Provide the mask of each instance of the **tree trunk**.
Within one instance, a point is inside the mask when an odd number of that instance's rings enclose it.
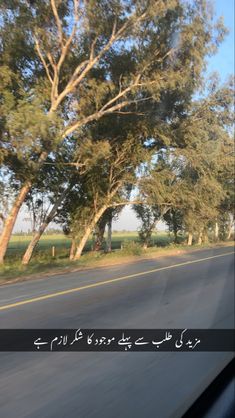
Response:
[[[71,246],[70,248],[70,252],[69,259],[72,261],[74,257],[76,248],[76,240],[73,236],[72,238]]]
[[[208,234],[206,229],[204,229],[202,237],[203,243],[207,244],[209,241]]]
[[[178,235],[176,230],[173,231],[174,237],[174,243],[177,244],[178,242]]]
[[[231,239],[232,231],[233,229],[231,225],[229,228],[229,230],[227,236],[227,240],[230,240]]]
[[[232,219],[229,225],[229,228],[227,236],[227,240],[230,240],[232,234],[234,229],[234,219]]]
[[[104,237],[105,227],[106,226],[105,223],[101,225],[98,225],[96,232],[95,241],[93,250],[96,251],[100,251],[102,248],[103,241]]]
[[[32,182],[31,181],[27,181],[22,187],[16,199],[10,212],[10,213],[5,221],[4,227],[0,238],[0,264],[3,264],[6,252],[11,236],[17,217],[20,210],[24,202],[26,197],[30,190],[32,186]],[[40,168],[43,163],[46,159],[48,155],[48,152],[44,151],[46,152],[42,152],[39,158],[38,163],[38,168]]]
[[[109,206],[105,205],[97,212],[90,224],[85,230],[84,234],[77,247],[75,255],[73,259],[73,261],[77,261],[80,257],[87,241],[90,235],[96,224],[99,220],[107,208]]]
[[[75,261],[79,259],[81,255],[87,241],[94,227],[90,226],[88,227],[87,227],[82,238],[79,243],[76,249],[75,255],[74,256],[72,260]]]
[[[214,235],[215,241],[218,241],[219,237],[219,226],[217,221],[215,224]]]
[[[27,248],[23,256],[22,261],[22,265],[28,265],[32,256],[34,250],[41,236],[45,230],[48,224],[45,222],[40,228],[34,235]]]
[[[4,263],[4,259],[6,252],[12,233],[18,214],[20,210],[31,187],[31,182],[26,182],[22,187],[14,203],[10,212],[10,213],[5,221],[2,233],[0,239],[0,264]]]
[[[108,228],[107,235],[107,242],[106,244],[107,248],[107,252],[111,252],[112,250],[112,217],[110,217],[109,221],[108,219],[107,228]]]
[[[22,261],[22,265],[26,265],[30,262],[33,252],[41,237],[44,232],[51,221],[52,221],[56,214],[58,209],[64,198],[67,192],[67,189],[66,189],[54,204],[51,210],[45,220],[40,226],[38,231],[34,234],[32,239],[29,244],[23,256]]]
[[[202,236],[203,238],[202,230],[199,231],[198,240],[198,245],[201,245],[202,243]]]
[[[227,240],[230,240],[231,239],[232,231],[232,227],[230,227],[227,235]]]
[[[190,246],[192,245],[193,237],[193,235],[190,231],[188,234],[188,238],[187,245]]]

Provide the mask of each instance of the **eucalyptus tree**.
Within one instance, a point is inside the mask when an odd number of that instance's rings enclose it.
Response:
[[[118,206],[113,208],[111,207],[106,210],[100,219],[97,223],[94,230],[94,243],[93,250],[98,251],[102,250],[101,249],[105,243],[105,251],[107,252],[111,252],[112,250],[112,221],[117,220],[119,215],[123,208],[123,206]],[[107,229],[107,234],[106,243],[104,236],[106,227]]]
[[[40,176],[35,180],[31,189],[26,198],[25,202],[34,219],[34,226],[33,235],[23,256],[22,261],[22,265],[27,265],[32,257],[34,250],[43,234],[48,226],[53,220],[56,215],[57,211],[62,205],[66,195],[74,186],[78,181],[80,173],[82,173],[85,168],[85,162],[81,163],[82,153],[81,146],[79,150],[79,155],[77,155],[78,149],[76,152],[76,142],[69,141],[67,140],[58,147],[56,154],[51,153],[41,171]],[[74,162],[71,162],[72,157]]]
[[[217,42],[223,37],[224,26],[220,23],[213,26],[211,17],[207,12],[207,1],[183,2],[179,0],[131,0],[127,1],[113,0],[69,0],[65,1],[55,0],[35,2],[24,0],[2,0],[0,5],[1,19],[0,28],[1,70],[5,78],[4,84],[1,88],[1,159],[14,180],[15,186],[15,199],[5,220],[0,242],[0,262],[2,263],[15,222],[20,209],[51,152],[56,152],[58,143],[73,135],[75,141],[79,141],[80,135],[85,126],[109,114],[119,112],[120,115],[136,111],[142,101],[150,100],[158,104],[157,109],[161,113],[163,97],[165,103],[177,103],[178,107],[182,107],[182,101],[187,101],[197,86],[199,76],[204,64],[204,57],[212,51]]]
[[[180,123],[176,135],[184,146],[174,150],[174,155],[178,162],[179,168],[179,180],[181,184],[181,197],[178,203],[183,211],[184,224],[189,234],[188,244],[192,244],[192,235],[196,233],[199,243],[207,238],[208,226],[213,223],[215,226],[218,221],[221,204],[226,201],[226,194],[229,188],[224,186],[227,181],[227,186],[233,184],[233,174],[231,168],[233,165],[233,143],[231,135],[231,129],[233,125],[233,101],[234,91],[233,84],[231,80],[221,86],[218,84],[218,80],[212,80],[207,91],[206,96],[197,100],[192,103],[191,110],[185,119]]]
[[[173,158],[172,151],[167,141],[167,143],[164,149],[160,146],[159,150],[153,152],[149,165],[147,167],[147,173],[140,179],[139,186],[139,199],[143,201],[143,204],[133,206],[137,218],[142,222],[139,230],[139,237],[145,248],[150,244],[152,235],[157,223],[161,220],[163,221],[166,215],[176,206],[177,209],[179,197],[181,193],[177,170],[176,162]],[[173,139],[173,130],[168,132],[171,144]]]
[[[64,230],[69,232],[72,237],[77,240],[76,250],[73,259],[77,260],[80,256],[89,237],[105,212],[110,208],[115,208],[129,203],[129,193],[130,187],[136,182],[135,169],[144,157],[145,152],[140,144],[137,146],[135,138],[131,138],[119,146],[108,141],[98,143],[106,153],[97,158],[97,164],[91,167],[82,177],[81,182],[77,184],[78,190],[75,197],[73,191],[69,194],[65,200],[63,209],[59,212],[58,217],[63,226]]]
[[[179,213],[181,228],[188,232],[188,244],[192,245],[193,235],[197,237],[199,243],[207,240],[209,225],[217,225],[222,209],[232,207],[231,196],[231,187],[233,183],[233,143],[231,133],[233,122],[233,100],[234,92],[232,80],[220,86],[217,79],[213,78],[206,91],[204,96],[192,101],[185,114],[174,119],[167,134],[171,138],[169,146],[157,153],[151,167],[149,175],[143,179],[140,192],[149,206],[164,207],[170,211],[164,216],[168,220],[172,211]]]
[[[218,225],[217,230],[218,236],[215,236],[215,238],[230,239],[234,230],[235,210],[235,201],[234,178],[234,142],[232,136],[228,144],[224,144],[225,149],[224,150],[225,157],[224,160],[224,166],[221,170],[219,174],[219,182],[221,182],[224,192],[224,197],[220,203],[218,209],[219,213],[217,223]]]
[[[178,234],[183,232],[183,214],[181,210],[176,208],[172,207],[163,217],[166,224],[168,226],[169,232],[172,232],[174,237],[174,242],[175,244],[179,243],[179,239]]]
[[[133,208],[137,218],[141,221],[141,225],[138,231],[140,241],[145,249],[151,244],[151,237],[153,232],[156,227],[156,223],[161,219],[161,212],[159,207],[155,205],[151,205],[151,206],[143,204],[135,204],[137,205],[133,205]]]
[[[11,193],[12,192],[8,184],[5,184],[2,178],[0,180],[0,231],[1,231],[4,225],[6,215],[7,216],[10,199]]]

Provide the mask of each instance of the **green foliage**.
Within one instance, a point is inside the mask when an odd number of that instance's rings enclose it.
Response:
[[[142,213],[143,224],[140,234],[142,242],[149,243],[154,221],[170,207],[180,208],[192,224],[192,214],[184,208],[190,206],[197,219],[205,223],[217,216],[219,203],[227,204],[226,196],[222,196],[222,172],[217,169],[218,149],[226,140],[224,125],[230,124],[231,84],[219,90],[214,88],[215,82],[211,83],[209,98],[192,104],[192,97],[200,86],[206,57],[214,52],[226,33],[222,21],[214,22],[206,0],[187,2],[176,0],[157,1],[153,0],[93,0],[80,3],[72,0],[30,2],[30,8],[27,0],[2,0],[0,7],[1,16],[0,35],[0,68],[2,75],[0,83],[0,161],[7,180],[18,196],[24,186],[28,187],[26,204],[40,213],[38,202],[47,201],[53,205],[66,190],[67,194],[57,216],[57,222],[62,223],[65,233],[80,239],[88,225],[94,227],[102,211],[126,203],[138,179],[138,168],[150,165],[149,174],[141,183],[140,190],[145,204],[155,208]],[[206,151],[212,157],[206,163],[202,155]],[[172,164],[172,149],[179,151]],[[153,164],[153,154],[157,152],[157,164]]]
[[[219,236],[218,238],[223,241],[227,241],[226,240],[228,237],[230,230],[234,230],[234,218],[231,214],[230,212],[220,212],[218,219],[219,229]]]
[[[232,215],[234,206],[232,186],[233,182],[233,147],[231,133],[231,129],[233,121],[233,89],[230,81],[222,86],[212,86],[207,96],[191,103],[191,108],[186,115],[175,124],[172,134],[176,141],[177,145],[164,151],[160,150],[155,156],[154,160],[149,164],[149,174],[140,181],[140,192],[146,203],[152,206],[157,205],[166,212],[164,216],[170,231],[174,232],[176,241],[178,231],[186,231],[205,239],[211,224],[220,220],[224,224],[222,213],[226,212],[227,217]],[[145,224],[149,217],[147,211]],[[180,140],[181,146],[178,146]]]
[[[161,217],[161,211],[159,207],[155,205],[150,206],[139,204],[138,205],[134,205],[133,208],[137,217],[141,222],[141,226],[139,230],[138,231],[140,241],[146,249],[151,243],[151,237],[154,230],[157,222]]]
[[[122,253],[126,255],[141,255],[143,251],[143,249],[140,243],[134,241],[126,240],[122,242]]]
[[[164,215],[164,220],[166,223],[170,232],[173,232],[174,236],[174,243],[178,243],[179,241],[178,233],[183,231],[183,223],[184,219],[183,216],[183,212],[178,209],[179,210],[172,208]]]

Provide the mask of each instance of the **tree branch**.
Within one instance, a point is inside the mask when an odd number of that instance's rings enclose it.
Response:
[[[59,40],[61,47],[62,50],[64,46],[63,43],[63,31],[61,21],[59,17],[57,8],[54,0],[50,0],[52,9],[55,19],[57,27],[59,38]]]
[[[42,63],[44,67],[48,78],[51,84],[53,85],[53,80],[51,76],[49,71],[48,66],[43,56],[40,48],[38,39],[37,39],[35,35],[34,37],[35,43],[35,48]]]
[[[128,18],[128,19],[117,32],[116,29],[117,23],[115,19],[113,26],[112,32],[110,38],[106,44],[96,56],[94,56],[94,48],[96,40],[92,43],[91,47],[91,51],[89,59],[85,61],[85,67],[79,75],[79,73],[84,64],[84,63],[80,64],[75,70],[71,78],[67,84],[65,88],[57,98],[55,106],[58,107],[58,106],[67,94],[73,91],[77,86],[84,78],[87,74],[99,61],[102,57],[111,47],[125,32],[129,26],[135,27],[138,23],[145,19],[147,15],[147,12],[143,12],[138,18],[135,12],[131,17]]]
[[[59,72],[62,65],[64,61],[70,46],[74,37],[76,33],[78,21],[79,21],[79,17],[78,10],[79,0],[74,0],[74,20],[73,27],[71,33],[66,42],[65,45],[62,46],[62,52],[59,60],[57,65],[58,71]]]

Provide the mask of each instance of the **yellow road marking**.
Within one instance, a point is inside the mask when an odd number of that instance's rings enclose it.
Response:
[[[15,307],[31,303],[56,297],[92,288],[121,281],[126,280],[137,277],[156,272],[175,268],[183,266],[197,263],[216,258],[223,257],[229,255],[234,254],[234,252],[230,252],[221,254],[200,259],[194,260],[163,267],[158,268],[146,271],[124,276],[117,278],[111,279],[96,283],[90,284],[83,286],[70,289],[57,292],[37,297],[6,305],[0,306],[0,310],[4,310]]]

